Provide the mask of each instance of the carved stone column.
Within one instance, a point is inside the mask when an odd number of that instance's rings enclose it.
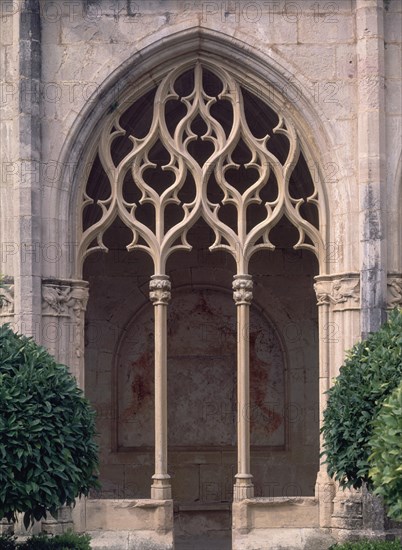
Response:
[[[234,488],[234,501],[239,501],[254,496],[254,489],[252,481],[252,476],[250,472],[250,395],[249,372],[249,315],[250,305],[253,297],[252,292],[253,284],[251,275],[235,275],[233,283],[233,295],[235,303],[237,307],[237,433],[238,455],[238,466]]]
[[[330,387],[332,379],[338,375],[340,367],[345,359],[345,352],[359,339],[360,333],[359,315],[360,311],[360,278],[357,272],[317,276],[315,286],[319,318],[319,351],[320,405],[320,425],[322,425],[323,415],[327,402],[326,392]],[[321,464],[316,483],[316,495],[319,501],[320,511],[320,527],[334,527],[334,514],[339,514],[339,503],[348,496],[341,490],[337,490],[337,485],[328,475],[326,465]],[[324,449],[322,435],[320,441],[321,452]]]
[[[171,488],[170,477],[167,472],[167,307],[171,297],[171,284],[168,275],[155,275],[151,277],[150,286],[150,299],[154,306],[155,340],[155,474],[152,476],[153,482],[151,489],[151,498],[159,500],[171,499]]]
[[[79,387],[84,390],[85,378],[84,353],[84,332],[85,314],[88,298],[88,282],[81,280],[57,279],[42,279],[42,320],[41,325],[42,343],[59,362],[68,366],[71,373],[76,379]],[[47,533],[60,534],[73,527],[71,507],[62,506],[58,511],[56,519],[49,517],[42,524],[42,531]],[[78,499],[74,512],[76,519],[81,516],[84,505],[85,499]],[[78,520],[75,528],[81,528]]]
[[[329,277],[317,277],[314,287],[316,292],[318,310],[319,344],[319,400],[320,428],[322,425],[323,415],[327,402],[327,397],[326,392],[329,388],[330,384],[330,354],[329,340],[326,336],[329,330],[330,325],[330,299],[332,283]],[[333,500],[336,490],[334,481],[330,477],[325,466],[321,460],[315,488],[316,497],[319,503],[319,518],[321,527],[331,527],[331,519],[333,508]],[[323,437],[320,433],[320,451],[323,451]]]

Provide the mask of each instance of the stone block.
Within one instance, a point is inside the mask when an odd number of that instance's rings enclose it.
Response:
[[[385,56],[385,73],[386,79],[397,79],[400,81],[402,74],[402,58],[401,45],[392,43],[386,45],[384,54]]]
[[[300,43],[310,43],[315,44],[326,43],[351,43],[354,39],[354,19],[352,10],[347,13],[339,13],[339,9],[340,3],[333,2],[325,4],[330,8],[326,13],[312,10],[304,17],[299,18],[298,35],[298,39]],[[314,6],[321,6],[318,3]]]
[[[172,491],[175,501],[184,502],[200,501],[201,497],[200,492],[200,472],[199,465],[195,464],[191,465],[183,465],[179,464],[172,466],[171,470],[172,486]]]
[[[91,539],[91,548],[99,550],[173,550],[173,536],[172,532],[166,535],[161,535],[154,532],[145,530],[141,532],[126,531],[115,532],[117,531],[93,531],[89,532]]]
[[[401,31],[402,25],[402,13],[389,12],[385,15],[384,20],[385,36],[385,40],[387,44],[392,43],[396,43],[400,44],[402,41]]]
[[[315,528],[319,526],[318,515],[318,502],[313,498],[298,498],[257,498],[244,501],[238,506],[239,510],[243,506],[247,508],[248,528],[256,530],[263,529],[277,529],[282,528],[286,529],[301,528]],[[236,530],[236,516],[234,516],[234,526]]]
[[[86,500],[86,530],[91,531],[95,530],[112,531],[125,531],[129,525],[131,531],[171,531],[173,527],[173,506],[172,501],[159,501],[147,499],[135,500],[129,500],[125,499],[115,500],[103,499],[101,500],[91,499]],[[163,508],[164,515],[158,514],[159,508]]]
[[[67,506],[62,506],[57,513],[57,517],[52,517],[48,512],[46,520],[42,520],[42,532],[51,535],[56,535],[71,531],[74,529],[74,525],[72,515],[72,511],[71,507]]]
[[[396,80],[388,80],[386,86],[387,86],[386,93],[386,109],[387,115],[402,115],[402,101],[401,94],[397,91],[400,90],[400,81]]]
[[[310,529],[312,528],[296,529],[286,528],[284,529],[267,529],[253,530],[247,534],[242,534],[234,533],[232,549],[236,550],[326,550],[337,541],[330,535],[328,530]]]

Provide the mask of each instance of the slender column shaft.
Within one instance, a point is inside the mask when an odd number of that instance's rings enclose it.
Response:
[[[245,304],[240,304],[237,309],[239,330],[239,334],[237,350],[239,359],[238,362],[238,410],[239,419],[238,426],[238,440],[239,450],[238,473],[243,474],[248,473],[250,468],[250,458],[249,454],[250,436],[249,432],[250,428],[249,409],[249,340],[248,342],[249,332],[248,328],[249,320],[249,306]]]
[[[155,328],[154,332],[155,342],[155,381],[154,385],[155,389],[155,474],[152,476],[153,482],[151,489],[151,499],[171,499],[171,488],[170,477],[167,472],[167,335],[167,306],[170,299],[170,292],[171,286],[168,276],[155,275],[151,278],[150,287],[150,299],[154,305],[154,314]]]
[[[317,276],[317,281],[315,285],[318,309],[319,347],[319,401],[320,429],[323,422],[323,413],[326,407],[327,399],[326,391],[330,388],[330,359],[329,355],[330,351],[329,332],[331,326],[329,311],[331,301],[330,298],[332,286],[331,280],[322,277],[321,281]],[[333,508],[333,499],[335,495],[335,485],[332,479],[328,476],[326,465],[320,461],[320,469],[317,475],[315,491],[317,499],[319,503],[319,517],[320,527],[328,528],[331,527],[331,519]],[[320,433],[320,451],[324,451],[324,444],[323,435]]]
[[[237,409],[237,413],[238,457],[238,471],[236,475],[236,480],[234,488],[234,500],[237,501],[254,496],[254,488],[252,482],[252,476],[250,472],[250,396],[249,373],[249,311],[252,298],[252,280],[250,275],[236,275],[233,282],[234,298],[237,308],[237,394],[238,398]]]

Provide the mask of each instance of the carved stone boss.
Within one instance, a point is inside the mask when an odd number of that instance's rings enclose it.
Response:
[[[284,214],[299,231],[299,239],[295,247],[311,249],[320,259],[323,248],[320,232],[300,214],[300,207],[305,199],[294,199],[289,192],[289,181],[300,154],[299,138],[291,121],[278,114],[278,123],[272,133],[284,135],[289,144],[287,158],[283,163],[268,149],[270,135],[260,138],[253,136],[247,121],[241,87],[231,74],[209,62],[197,63],[192,68],[194,79],[193,91],[181,98],[175,90],[175,83],[189,68],[188,64],[173,70],[158,84],[153,106],[153,118],[148,134],[142,138],[128,136],[132,143],[131,151],[116,165],[111,154],[114,140],[127,134],[118,121],[122,113],[118,110],[110,117],[101,134],[98,150],[99,158],[109,182],[109,198],[95,201],[101,210],[99,220],[83,232],[77,257],[81,262],[92,250],[108,250],[103,241],[103,234],[118,216],[132,232],[132,241],[127,250],[140,249],[151,255],[155,270],[150,283],[150,297],[155,309],[155,470],[151,492],[152,498],[171,498],[170,478],[167,472],[166,375],[167,364],[166,331],[167,304],[170,298],[170,283],[166,271],[166,260],[175,250],[192,250],[186,238],[188,231],[201,216],[213,230],[216,238],[209,250],[224,250],[233,255],[238,269],[233,282],[234,300],[237,308],[238,330],[237,368],[238,372],[238,472],[236,476],[234,498],[238,500],[253,496],[253,487],[250,469],[249,398],[249,310],[252,298],[252,280],[247,270],[251,256],[260,249],[275,249],[268,235]],[[228,181],[227,172],[241,168],[232,158],[234,150],[241,141],[248,148],[251,160],[242,167],[254,170],[255,178],[242,192]],[[150,151],[158,141],[171,159],[160,168],[172,177],[159,193],[150,182],[148,175],[157,165],[149,160]],[[202,119],[206,129],[200,139],[213,145],[210,155],[205,162],[190,153],[189,144],[198,138],[191,126],[197,117]],[[220,101],[229,102],[232,112],[231,128],[226,128],[211,114],[211,106]],[[166,118],[166,104],[170,101],[180,102],[186,111],[173,130],[169,129]],[[206,69],[215,74],[221,85],[221,92],[215,97],[208,96],[203,85],[203,73]],[[278,195],[270,202],[263,202],[259,194],[272,174],[276,181]],[[182,217],[180,221],[167,229],[165,210],[170,203],[181,207]],[[154,213],[154,224],[148,226],[137,217],[137,209],[144,204],[152,205]],[[143,194],[135,204],[125,198],[123,184],[131,174],[131,184]],[[194,197],[191,202],[183,202],[178,196],[189,174],[192,178]],[[223,221],[220,210],[230,204],[236,211],[236,222],[231,226]],[[265,214],[261,221],[254,223],[247,211],[250,205],[263,205]],[[207,192],[213,184],[224,196],[220,203],[211,202]],[[85,190],[82,207],[96,203]],[[320,208],[316,189],[307,201]]]

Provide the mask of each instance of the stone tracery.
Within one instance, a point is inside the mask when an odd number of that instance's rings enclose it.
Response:
[[[155,471],[151,493],[152,499],[171,499],[170,477],[167,472],[167,307],[170,297],[170,281],[165,269],[167,261],[172,252],[192,249],[186,234],[201,217],[213,231],[215,239],[209,250],[229,251],[236,263],[233,286],[237,315],[237,378],[238,390],[237,411],[238,469],[234,491],[234,501],[253,497],[254,491],[250,469],[250,418],[243,413],[250,408],[249,359],[249,317],[252,298],[252,278],[249,272],[249,263],[253,254],[262,249],[274,250],[275,246],[270,237],[271,230],[285,217],[296,229],[299,237],[293,248],[307,248],[322,259],[323,242],[319,229],[320,203],[314,182],[297,181],[295,190],[296,169],[300,160],[305,162],[296,130],[292,122],[263,104],[255,122],[247,114],[248,104],[253,99],[226,70],[198,62],[192,67],[185,66],[174,69],[159,83],[153,100],[151,122],[145,136],[139,137],[125,129],[122,121],[124,114],[118,110],[105,126],[100,136],[97,155],[109,188],[95,197],[88,188],[84,192],[82,210],[92,206],[99,208],[94,221],[84,227],[77,257],[84,259],[91,251],[108,250],[103,235],[118,217],[130,231],[131,239],[126,250],[141,249],[152,258],[154,269],[150,284],[150,299],[154,305],[155,369]],[[257,137],[264,127],[264,114],[276,119],[268,131]],[[115,146],[125,138],[125,143],[118,155]],[[315,214],[306,216],[306,205],[315,209]],[[301,197],[297,191],[298,187],[308,187]],[[213,107],[223,105],[223,117]]]
[[[132,240],[127,249],[139,248],[150,254],[155,264],[155,274],[164,274],[167,258],[176,250],[192,248],[186,238],[187,230],[202,216],[215,233],[215,240],[210,250],[225,249],[235,257],[239,274],[247,272],[249,261],[253,253],[262,248],[274,249],[269,232],[284,215],[300,232],[295,248],[307,248],[319,255],[322,248],[322,240],[318,229],[301,214],[301,207],[306,201],[302,198],[294,198],[290,191],[290,179],[301,153],[298,135],[292,123],[280,114],[271,135],[255,138],[246,115],[242,88],[227,71],[219,69],[220,91],[217,96],[208,95],[204,89],[203,78],[211,70],[197,63],[194,68],[194,84],[192,92],[182,97],[175,91],[175,85],[185,70],[181,66],[166,76],[157,88],[153,104],[153,119],[147,135],[141,138],[130,135],[131,149],[116,165],[112,156],[114,141],[127,133],[120,124],[121,112],[117,112],[102,132],[98,151],[100,160],[109,182],[110,192],[107,198],[95,201],[102,211],[100,218],[83,232],[80,248],[79,257],[83,257],[92,251],[107,248],[103,241],[104,233],[118,216],[131,231]],[[161,168],[168,183],[161,192],[150,184],[149,175],[158,165],[150,159],[151,150],[158,142],[170,158]],[[179,102],[187,111],[178,121],[174,131],[170,130],[166,114],[168,102]],[[225,127],[211,112],[213,106],[224,102],[229,103],[232,111],[231,127]],[[280,135],[287,139],[288,152],[283,163],[270,148],[270,138]],[[138,207],[149,203],[154,210],[155,226],[154,230],[137,217]],[[230,181],[230,174],[242,168],[256,177],[247,178],[248,187],[241,189]],[[131,173],[131,185],[136,186],[141,193],[141,198],[136,202],[128,202],[124,192],[124,179]],[[166,209],[173,204],[181,208],[181,219],[167,230]],[[189,173],[192,179],[194,199],[186,203],[179,198]],[[204,162],[200,155],[190,153],[192,142],[196,142],[198,150],[207,143],[213,145],[208,157]],[[257,223],[250,219],[249,206],[262,204],[266,214]],[[222,209],[231,204],[236,210],[236,219],[229,225],[222,217]],[[261,192],[267,185],[273,186],[272,177],[276,184],[277,194],[270,200],[262,201]],[[241,164],[235,160],[236,148],[241,144],[246,147],[249,157],[248,161]],[[211,201],[209,194],[214,183],[223,192],[223,198],[219,203]],[[306,200],[319,209],[317,188]],[[96,200],[84,192],[83,209]],[[202,119],[204,132],[195,132],[193,128],[197,121]]]

